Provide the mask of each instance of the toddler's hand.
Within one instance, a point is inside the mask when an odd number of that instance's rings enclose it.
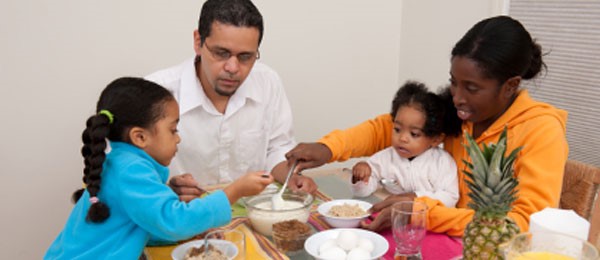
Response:
[[[362,182],[368,183],[369,179],[371,175],[371,169],[367,162],[362,161],[355,164],[352,170],[352,174],[353,174],[352,178],[352,182],[353,184],[359,181],[364,181]]]

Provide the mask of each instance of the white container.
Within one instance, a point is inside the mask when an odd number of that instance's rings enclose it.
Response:
[[[552,232],[561,233],[577,237],[587,241],[590,227],[590,223],[572,210],[559,209],[555,208],[546,208],[543,210],[532,214],[530,218],[530,232],[535,235],[538,232]]]

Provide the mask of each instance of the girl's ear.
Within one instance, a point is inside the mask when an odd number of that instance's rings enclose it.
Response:
[[[445,135],[446,134],[442,133],[441,134],[434,137],[432,139],[431,147],[435,147],[440,145],[443,141],[445,137]]]
[[[140,148],[145,148],[147,145],[149,138],[148,131],[140,127],[132,127],[129,131],[129,138],[131,141],[131,143]]]

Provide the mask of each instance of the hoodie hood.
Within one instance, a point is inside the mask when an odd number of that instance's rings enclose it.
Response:
[[[528,90],[520,90],[517,97],[511,106],[478,138],[477,142],[486,139],[487,136],[495,136],[501,132],[505,126],[510,129],[513,127],[531,119],[542,116],[551,116],[557,119],[562,127],[562,131],[566,133],[567,111],[559,109],[549,104],[533,100],[529,95]],[[463,125],[463,130],[472,133],[473,122],[465,122]]]

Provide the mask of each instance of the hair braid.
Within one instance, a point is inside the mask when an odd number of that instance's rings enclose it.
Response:
[[[90,197],[96,197],[100,189],[102,166],[106,157],[105,150],[107,145],[106,140],[110,130],[109,119],[104,115],[94,115],[89,118],[86,123],[87,128],[82,132],[82,140],[84,144],[81,150],[81,153],[84,158],[84,172],[83,180]],[[101,201],[92,203],[86,219],[92,222],[101,222],[108,218],[110,214],[108,206]],[[80,197],[83,190],[78,190],[73,195],[73,199],[78,193]]]

